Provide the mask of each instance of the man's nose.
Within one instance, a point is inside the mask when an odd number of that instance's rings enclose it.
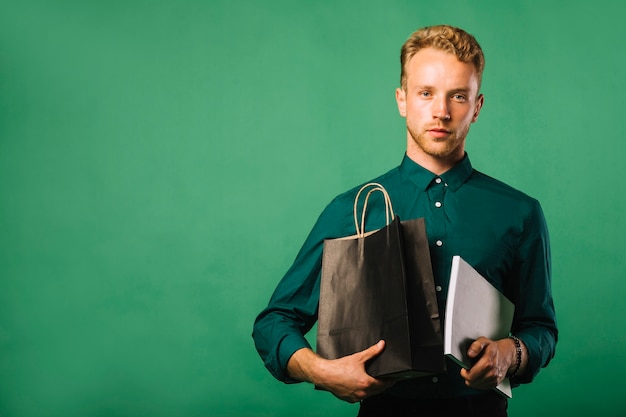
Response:
[[[443,120],[447,120],[450,119],[449,106],[447,100],[444,98],[437,98],[433,103],[433,117]]]

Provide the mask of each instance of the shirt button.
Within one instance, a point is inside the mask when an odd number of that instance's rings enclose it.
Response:
[[[437,246],[440,247],[444,244],[443,243],[441,240],[437,240],[436,243]]]
[[[438,285],[435,287],[435,288],[437,292],[438,292],[442,291],[442,287]]]
[[[436,202],[435,205],[435,207],[440,208],[442,205],[442,203],[440,202]]]
[[[432,377],[432,381],[433,383],[437,383],[438,382],[438,378],[435,376],[436,377]]]
[[[440,178],[436,178],[435,181],[438,185],[439,184],[442,182],[442,179]]]

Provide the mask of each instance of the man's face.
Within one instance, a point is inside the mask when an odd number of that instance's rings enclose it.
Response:
[[[430,170],[444,171],[450,168],[464,156],[465,148],[465,139],[471,124],[476,121],[483,103],[483,95],[478,96],[479,80],[474,65],[470,63],[462,63],[452,54],[432,48],[425,48],[416,53],[406,64],[406,89],[396,89],[396,98],[400,114],[406,118],[407,130],[407,155]]]

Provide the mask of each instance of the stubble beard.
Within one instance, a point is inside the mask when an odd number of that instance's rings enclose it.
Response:
[[[419,130],[415,128],[407,123],[407,130],[413,142],[421,151],[430,156],[437,159],[448,159],[454,156],[459,148],[462,148],[464,154],[464,141],[470,128],[467,128],[461,131],[454,131],[446,138],[442,139],[438,139],[430,137],[426,128]]]

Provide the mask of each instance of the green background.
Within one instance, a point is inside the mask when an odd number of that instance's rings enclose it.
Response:
[[[619,1],[284,1],[0,1],[0,416],[353,416],[358,409],[306,384],[287,386],[272,379],[257,355],[250,336],[253,320],[290,264],[321,210],[335,194],[397,166],[405,149],[403,120],[397,113],[393,94],[399,79],[399,47],[413,30],[425,25],[449,22],[475,34],[485,51],[487,63],[483,84],[485,106],[468,139],[468,151],[476,167],[540,199],[550,226],[554,265],[553,287],[561,334],[555,359],[532,384],[515,389],[510,405],[511,416],[624,416],[623,377],[626,373],[624,220],[625,90],[623,11]]]

